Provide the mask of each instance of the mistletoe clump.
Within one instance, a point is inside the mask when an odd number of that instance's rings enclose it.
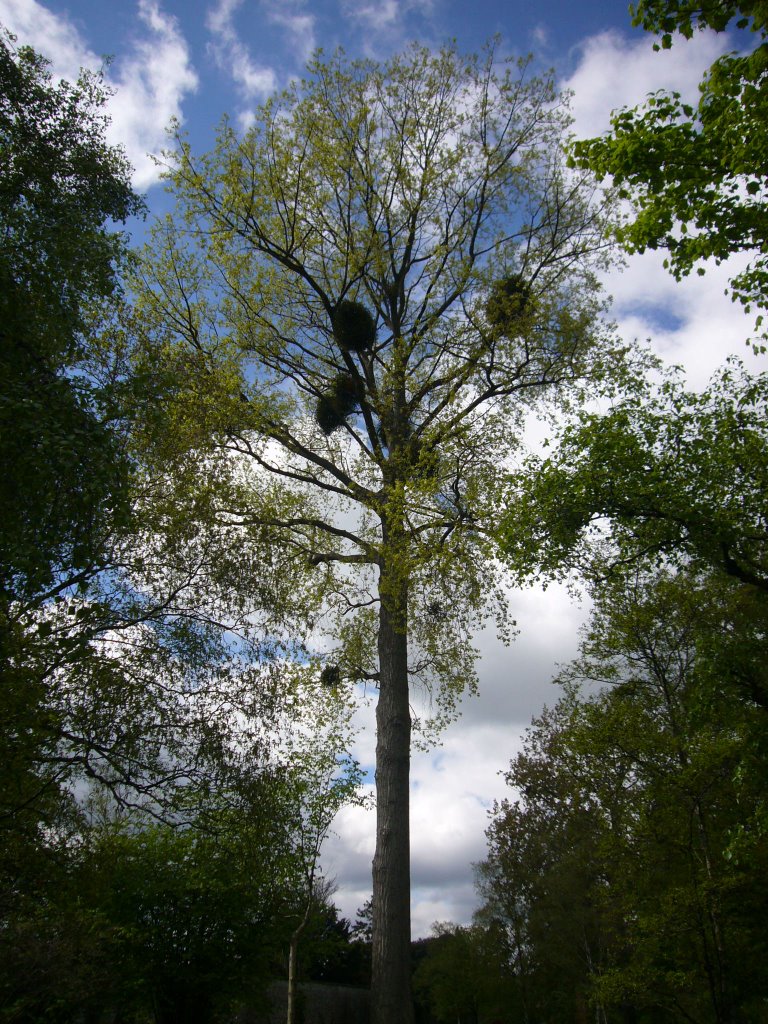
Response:
[[[320,682],[323,687],[333,689],[337,688],[341,680],[341,673],[339,665],[335,664],[329,664],[322,669],[320,677]]]
[[[315,417],[317,422],[324,434],[328,436],[344,424],[349,416],[359,407],[362,396],[362,388],[359,380],[352,373],[342,373],[335,378],[329,391],[318,399]]]
[[[490,325],[501,333],[506,334],[511,332],[529,307],[531,299],[529,287],[520,274],[513,274],[494,282],[486,307],[486,315]]]
[[[376,330],[374,318],[365,306],[360,303],[348,300],[344,300],[337,305],[333,318],[333,331],[335,339],[342,351],[351,352],[362,352],[371,349],[375,340]]]

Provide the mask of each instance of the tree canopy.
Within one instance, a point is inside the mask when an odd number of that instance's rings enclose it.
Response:
[[[765,813],[760,781],[765,771],[765,712],[727,675],[729,640],[750,643],[750,611],[731,604],[735,585],[707,573],[643,573],[599,586],[580,658],[560,675],[566,693],[534,722],[508,773],[509,796],[497,807],[488,833],[490,857],[480,870],[480,889],[487,899],[480,918],[502,925],[511,951],[510,983],[522,1016],[564,1018],[592,1012],[607,1021],[651,1021],[759,1019],[766,986],[762,916],[765,911]]]
[[[101,545],[122,504],[127,467],[108,421],[113,410],[108,387],[85,372],[83,361],[89,321],[115,296],[127,257],[127,240],[113,225],[141,212],[144,204],[131,190],[128,165],[122,153],[104,142],[106,92],[99,76],[83,72],[77,83],[52,84],[46,61],[28,47],[16,49],[14,39],[4,32],[0,40],[0,370],[3,380],[0,407],[2,495],[0,501],[3,529],[0,538],[0,583],[4,599],[10,594],[29,596],[50,585],[62,569],[83,568]]]
[[[689,391],[675,372],[660,384],[649,381],[635,389],[605,415],[583,412],[562,433],[550,456],[532,459],[510,482],[510,511],[501,522],[506,548],[521,571],[563,573],[577,567],[599,573],[611,565],[635,565],[651,558],[693,562],[717,569],[764,594],[768,583],[766,568],[765,496],[768,485],[768,438],[766,431],[768,384],[765,374],[749,375],[735,359],[718,372],[703,392]]]

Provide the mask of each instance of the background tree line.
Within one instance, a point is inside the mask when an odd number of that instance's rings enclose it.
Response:
[[[417,972],[417,983],[441,1021],[601,1020],[621,1022],[708,1021],[758,1021],[766,1019],[765,929],[767,857],[765,788],[767,747],[765,707],[750,694],[761,689],[765,672],[764,601],[720,572],[645,567],[594,585],[595,608],[578,659],[558,677],[564,695],[531,725],[522,752],[514,758],[505,777],[511,793],[492,813],[488,859],[478,866],[478,887],[483,903],[472,928],[442,927],[439,945]],[[466,965],[460,976],[452,958]]]

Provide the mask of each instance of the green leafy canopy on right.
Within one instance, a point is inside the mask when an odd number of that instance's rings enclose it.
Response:
[[[534,721],[506,776],[509,796],[495,807],[488,833],[490,855],[478,874],[485,903],[480,918],[497,922],[511,947],[509,980],[530,1020],[587,1019],[587,1006],[598,1019],[666,1022],[760,1020],[768,986],[765,937],[767,844],[765,795],[766,745],[765,708],[752,701],[737,653],[765,631],[765,608],[744,601],[740,585],[714,572],[639,572],[596,585],[594,611],[584,633],[580,657],[560,674],[565,693]],[[764,658],[756,658],[750,669],[765,677]]]
[[[563,575],[576,568],[593,577],[650,560],[700,564],[719,571],[764,595],[768,590],[768,539],[765,498],[768,488],[768,375],[749,375],[737,360],[730,360],[701,393],[687,390],[678,375],[669,374],[660,385],[645,383],[606,414],[583,413],[563,431],[550,456],[532,459],[509,480],[509,511],[501,520],[502,546],[521,575]]]
[[[600,178],[610,176],[622,196],[632,202],[635,213],[616,230],[620,241],[631,253],[660,248],[668,251],[667,265],[678,280],[696,267],[703,274],[702,263],[712,257],[717,263],[736,253],[750,254],[750,264],[731,279],[732,297],[754,313],[759,330],[768,298],[766,171],[768,164],[768,38],[768,5],[762,0],[726,0],[699,4],[689,0],[641,0],[633,9],[633,22],[660,36],[661,48],[672,47],[676,32],[689,40],[696,30],[713,29],[721,33],[731,26],[751,32],[755,40],[753,47],[729,52],[712,63],[700,85],[699,103],[686,104],[678,93],[660,91],[652,94],[644,106],[614,112],[610,134],[573,143],[571,160],[575,166],[592,169]]]

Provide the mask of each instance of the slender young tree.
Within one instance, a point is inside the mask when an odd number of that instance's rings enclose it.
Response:
[[[314,570],[307,584],[325,599],[319,628],[333,641],[321,682],[350,692],[353,682],[372,682],[378,690],[376,763],[377,835],[373,871],[373,1003],[375,1024],[405,1024],[412,1019],[410,988],[409,765],[413,721],[410,698],[413,686],[426,685],[437,721],[451,714],[458,694],[475,685],[472,630],[491,610],[499,590],[492,535],[501,470],[535,404],[604,378],[606,366],[619,362],[601,322],[594,271],[604,249],[602,211],[587,177],[562,170],[559,149],[569,118],[549,79],[533,77],[529,64],[501,62],[492,47],[480,58],[414,48],[384,64],[347,61],[342,54],[310,64],[307,78],[259,108],[244,135],[225,121],[214,152],[197,159],[183,138],[169,160],[168,178],[178,211],[158,226],[138,283],[133,332],[137,361],[158,389],[148,442],[204,462],[214,481],[217,465],[238,466],[240,483],[219,506],[218,521],[234,529],[259,529],[267,562],[293,550]]]

